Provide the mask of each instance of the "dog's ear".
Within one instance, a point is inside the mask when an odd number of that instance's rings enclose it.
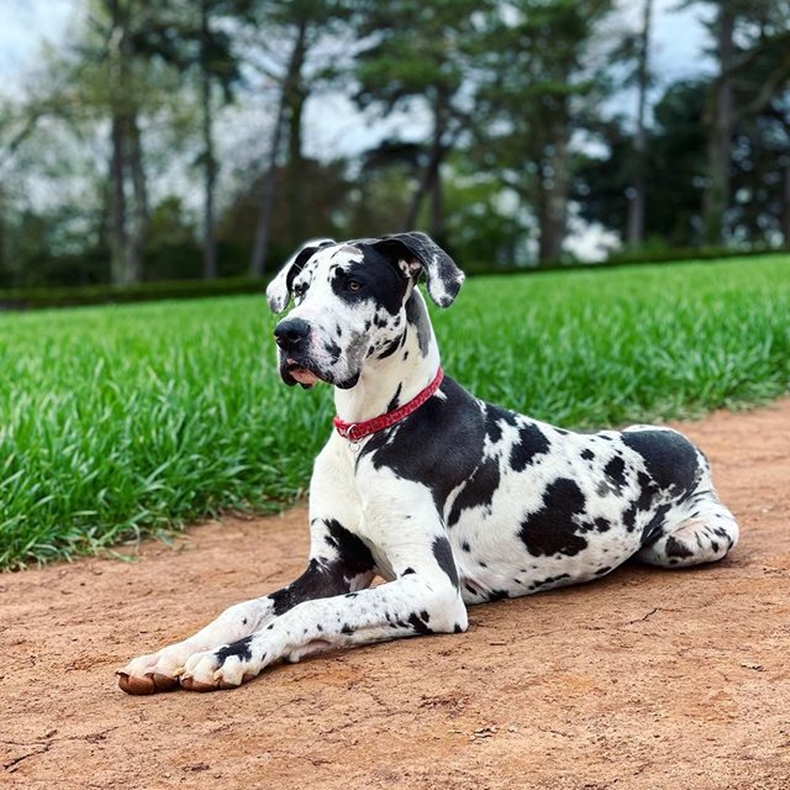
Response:
[[[435,303],[443,308],[448,307],[455,299],[464,281],[464,274],[448,254],[433,241],[427,234],[415,231],[384,236],[373,242],[372,246],[381,253],[391,258],[405,276],[418,280],[421,273],[425,276],[428,294]]]
[[[324,247],[336,243],[331,239],[314,239],[307,242],[292,255],[269,284],[266,290],[267,301],[272,312],[279,313],[286,309],[292,294],[292,285],[295,278],[315,252]]]

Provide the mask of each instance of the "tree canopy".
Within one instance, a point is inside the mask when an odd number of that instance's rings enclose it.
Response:
[[[790,247],[790,0],[687,0],[683,6],[709,19],[707,41],[699,55],[710,67],[672,81],[654,72],[653,2],[612,0],[395,0],[386,4],[361,0],[71,0],[79,13],[62,47],[44,53],[10,90],[0,89],[0,288],[263,274],[278,265],[304,238],[369,236],[414,227],[428,230],[473,270],[570,263],[590,227],[636,255],[709,245],[757,248]]]

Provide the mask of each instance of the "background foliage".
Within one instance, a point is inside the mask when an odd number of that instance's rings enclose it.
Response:
[[[729,246],[740,250],[790,247],[790,1],[683,0],[675,8],[691,9],[708,21],[708,40],[700,45],[699,59],[708,65],[696,77],[669,83],[655,68],[654,0],[433,0],[429,2],[345,0],[71,0],[75,13],[63,47],[45,52],[21,79],[0,90],[0,288],[264,275],[309,236],[370,236],[418,226],[429,231],[466,265],[477,270],[567,263],[593,228],[602,240],[597,257],[618,246],[628,254],[667,257],[667,249]],[[307,145],[310,134],[328,129],[355,145]]]

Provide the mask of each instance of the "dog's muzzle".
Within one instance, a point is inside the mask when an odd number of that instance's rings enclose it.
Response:
[[[310,324],[305,320],[298,318],[291,318],[280,322],[276,327],[274,331],[275,340],[279,348],[287,354],[292,353],[296,353],[306,347],[308,343],[311,331]]]
[[[311,368],[307,361],[309,351],[311,335],[311,325],[306,321],[299,318],[289,318],[279,323],[274,330],[275,341],[280,351],[280,372],[285,383],[291,386],[297,383],[307,388],[319,381],[319,377]]]

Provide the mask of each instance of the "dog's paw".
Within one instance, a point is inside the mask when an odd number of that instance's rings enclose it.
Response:
[[[130,695],[145,695],[168,691],[178,688],[179,683],[178,677],[183,667],[183,658],[176,645],[154,653],[138,657],[132,660],[122,669],[116,672],[119,688]]]
[[[181,687],[188,690],[201,692],[235,688],[257,676],[262,667],[253,665],[251,661],[234,653],[228,654],[228,647],[213,651],[208,651],[192,655],[187,661],[179,677]]]

